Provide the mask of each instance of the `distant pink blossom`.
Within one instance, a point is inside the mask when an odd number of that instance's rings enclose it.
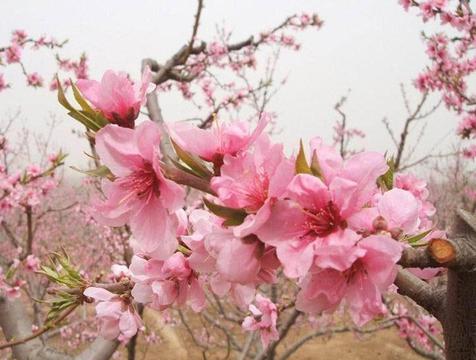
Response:
[[[25,269],[28,271],[34,272],[40,269],[40,261],[35,255],[31,254],[27,256],[25,260]]]
[[[14,30],[12,33],[12,37],[11,41],[14,43],[20,44],[27,39],[28,35],[25,30],[23,30],[17,29],[19,30]]]
[[[279,339],[279,334],[277,328],[276,328],[278,313],[276,305],[267,298],[257,293],[256,298],[256,306],[252,304],[249,305],[249,310],[252,314],[245,318],[242,324],[242,328],[247,331],[259,331],[264,349],[267,348],[270,342]]]
[[[4,90],[5,90],[11,86],[6,82],[4,75],[5,74],[0,73],[0,92]]]
[[[36,87],[42,87],[43,85],[43,78],[36,72],[32,73],[27,75],[27,82],[29,86]]]
[[[6,60],[8,64],[16,63],[20,62],[22,53],[22,50],[20,46],[16,43],[12,43],[11,46],[6,49]]]

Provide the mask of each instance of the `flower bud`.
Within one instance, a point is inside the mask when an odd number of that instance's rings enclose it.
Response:
[[[403,229],[399,228],[394,228],[390,230],[390,234],[393,239],[398,240],[401,235],[402,235],[403,231]]]
[[[386,220],[381,216],[379,216],[374,219],[372,224],[373,228],[376,232],[382,231],[386,231],[388,227],[388,224]]]

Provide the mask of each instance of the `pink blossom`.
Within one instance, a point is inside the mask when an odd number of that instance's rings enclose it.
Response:
[[[124,265],[117,264],[113,264],[111,267],[111,270],[114,277],[117,281],[122,279],[125,278],[129,278],[133,275],[132,274],[128,267]]]
[[[145,102],[147,94],[154,90],[155,86],[151,84],[151,73],[149,67],[143,73],[141,83],[133,83],[129,78],[127,74],[122,72],[116,73],[111,70],[106,71],[100,82],[93,80],[89,80],[81,79],[77,81],[77,85],[83,95],[112,123],[129,128],[133,128],[135,120],[139,114],[140,108]]]
[[[12,40],[11,38],[12,43],[15,43],[20,44],[26,40],[28,36],[28,35],[25,30],[21,30],[19,29],[12,32]]]
[[[101,325],[101,335],[106,339],[112,340],[117,338],[119,341],[126,342],[135,335],[142,326],[142,322],[139,316],[136,312],[131,304],[123,298],[103,288],[89,287],[84,292],[85,296],[95,299],[97,301],[96,308],[96,316],[100,319]]]
[[[10,86],[6,81],[4,77],[4,74],[0,73],[0,92],[10,87]]]
[[[16,279],[13,283],[4,287],[5,292],[6,296],[10,299],[18,299],[21,295],[21,289],[26,283],[26,281],[20,279]]]
[[[401,189],[406,190],[413,194],[417,201],[419,205],[419,217],[421,221],[420,227],[427,228],[431,227],[431,221],[428,219],[436,213],[436,209],[432,203],[428,199],[429,195],[429,191],[427,188],[427,183],[424,181],[411,174],[406,174],[398,173],[395,178],[395,187]]]
[[[347,220],[359,213],[371,201],[372,197],[377,190],[376,181],[388,168],[382,155],[370,152],[357,154],[345,161],[331,148],[316,142],[314,147],[319,159],[319,165],[322,172],[323,180],[315,176],[307,174],[297,174],[289,185],[285,195],[286,199],[277,201],[271,206],[269,218],[256,232],[259,238],[268,245],[277,246],[277,255],[283,265],[286,275],[290,277],[299,277],[304,276],[312,264],[316,242],[348,226]]]
[[[200,282],[191,269],[186,258],[180,253],[175,253],[171,257],[164,261],[154,259],[146,260],[134,255],[130,268],[135,285],[132,291],[133,298],[140,303],[149,304],[154,308],[162,310],[174,304],[179,305],[184,305],[187,301],[194,311],[201,311],[205,305],[205,296]]]
[[[25,269],[28,271],[34,272],[40,269],[40,261],[35,255],[31,254],[27,256],[25,260]]]
[[[252,314],[245,318],[242,324],[242,328],[247,331],[259,331],[260,333],[262,343],[264,348],[267,348],[270,342],[279,339],[279,334],[276,326],[278,313],[276,305],[267,298],[257,293],[256,298],[256,306],[250,303],[249,310]]]
[[[430,1],[422,2],[420,5],[421,14],[424,22],[434,17],[435,15],[435,13],[433,9],[433,0],[428,0]]]
[[[284,156],[282,145],[272,145],[267,136],[261,136],[256,142],[253,148],[236,156],[226,155],[220,171],[220,176],[214,177],[210,185],[224,205],[234,208],[244,208],[249,214],[242,225],[234,228],[235,235],[244,237],[256,231],[269,217],[271,203],[282,195],[294,175],[294,163]]]
[[[98,221],[106,225],[115,226],[121,226],[127,223],[130,224],[134,240],[133,245],[138,253],[151,254],[163,259],[168,258],[175,250],[177,246],[176,233],[177,220],[174,214],[183,204],[184,194],[184,189],[175,183],[165,178],[160,170],[160,152],[159,147],[161,134],[157,125],[147,120],[135,129],[129,129],[113,125],[108,125],[96,133],[96,148],[101,160],[113,173],[117,177],[115,181],[103,180],[103,190],[106,196],[106,200],[95,204],[95,216]]]
[[[36,72],[32,73],[27,75],[27,82],[29,86],[36,87],[42,87],[43,85],[43,78]]]
[[[16,63],[20,62],[21,58],[22,51],[21,46],[16,43],[12,43],[11,46],[6,49],[6,60],[8,64]]]
[[[378,235],[372,235],[348,247],[346,251],[340,253],[341,259],[337,258],[332,261],[319,262],[304,279],[301,285],[301,290],[298,295],[296,305],[299,310],[310,313],[320,313],[324,311],[333,311],[344,299],[354,322],[360,327],[377,315],[385,312],[385,307],[382,301],[382,292],[386,291],[393,282],[397,271],[396,264],[401,255],[402,248],[398,242],[386,236]]]
[[[219,169],[223,163],[224,156],[228,154],[234,156],[238,153],[247,149],[258,137],[264,129],[269,120],[269,116],[265,115],[260,119],[256,128],[252,132],[248,123],[242,122],[238,122],[219,124],[215,121],[210,129],[205,130],[189,123],[179,122],[173,124],[169,124],[169,129],[172,139],[183,149],[202,158],[207,161],[213,162],[216,169]]]
[[[476,115],[474,114],[468,114],[459,124],[458,126],[457,133],[464,138],[468,138],[476,133]]]
[[[41,174],[42,170],[41,169],[38,165],[32,164],[30,165],[28,165],[26,171],[28,176],[32,177],[36,177]]]
[[[433,7],[440,9],[444,8],[447,4],[448,0],[431,0],[431,3]]]
[[[412,4],[412,0],[399,0],[399,3],[404,7],[405,11],[409,11],[408,10]]]

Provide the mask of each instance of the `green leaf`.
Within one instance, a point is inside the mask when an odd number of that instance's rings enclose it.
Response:
[[[302,174],[300,173],[308,174],[312,174],[311,168],[307,162],[305,154],[302,140],[300,140],[300,147],[299,152],[297,156],[295,164],[295,168],[296,174]]]
[[[84,98],[79,90],[74,84],[75,83],[71,82],[73,93],[75,99],[84,111],[89,114],[95,114],[95,110],[91,108],[91,107]]]
[[[321,179],[323,179],[323,175],[321,167],[320,167],[316,151],[314,151],[312,157],[310,169],[311,169],[312,174]]]
[[[404,239],[406,241],[410,244],[416,243],[417,242],[426,237],[434,229],[430,229],[426,231],[421,233]]]
[[[231,226],[235,226],[241,224],[244,220],[247,214],[243,209],[236,209],[227,207],[213,203],[204,198],[203,200],[205,205],[212,213],[220,217],[225,219],[224,225]]]
[[[104,165],[102,165],[97,168],[88,170],[82,170],[73,166],[71,166],[72,169],[81,173],[85,174],[89,176],[104,178],[109,178],[107,179],[113,180],[115,177],[109,169],[109,168]]]
[[[190,167],[184,165],[178,161],[170,157],[169,158],[169,159],[177,168],[194,176],[200,177],[200,175],[193,170],[189,168]]]
[[[181,148],[178,144],[171,140],[171,142],[178,157],[187,165],[198,175],[203,178],[210,179],[213,175],[212,173],[199,158],[187,152]]]
[[[68,101],[65,95],[62,87],[58,77],[56,77],[57,85],[58,89],[58,93],[57,97],[60,104],[64,107],[71,112],[77,111],[71,106],[71,105]]]
[[[96,123],[94,119],[92,119],[87,115],[83,112],[80,112],[74,109],[67,114],[72,117],[81,123],[86,127],[91,130],[95,132],[99,130],[101,127]]]
[[[386,173],[380,176],[377,181],[380,187],[384,187],[386,190],[390,190],[393,188],[394,178],[395,169],[395,165],[393,157],[387,161],[387,164],[389,168]]]
[[[7,280],[9,280],[13,277],[16,272],[17,268],[15,266],[11,266],[8,270],[5,276]]]

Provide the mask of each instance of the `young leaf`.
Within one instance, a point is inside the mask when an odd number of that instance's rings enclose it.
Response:
[[[395,165],[393,157],[387,161],[387,163],[389,168],[386,173],[380,176],[378,180],[378,182],[379,186],[383,187],[387,190],[391,190],[393,188],[394,178],[395,169]]]
[[[83,110],[84,111],[89,114],[95,114],[95,110],[91,108],[91,107],[83,97],[81,93],[78,88],[73,84],[75,83],[71,83],[72,88],[74,97]]]
[[[308,174],[312,174],[311,168],[307,162],[305,155],[303,144],[301,139],[300,144],[299,153],[298,153],[295,164],[295,168],[296,174],[302,174],[300,173]]]
[[[82,170],[73,166],[71,166],[72,169],[81,173],[86,174],[86,175],[95,177],[106,178],[110,180],[114,180],[115,177],[110,170],[106,166],[102,165],[95,169],[86,170]]]
[[[225,219],[224,225],[233,226],[241,224],[244,220],[247,214],[244,210],[240,209],[229,208],[224,206],[213,203],[204,198],[203,200],[208,209],[214,214],[220,217]]]
[[[434,229],[430,229],[428,230],[423,232],[419,234],[406,238],[404,239],[410,244],[412,244],[417,242],[426,237]]]
[[[170,140],[178,157],[187,165],[197,174],[201,177],[209,179],[214,175],[212,173],[199,158],[189,153],[184,150],[177,144],[172,140]]]
[[[322,169],[320,167],[317,155],[317,154],[314,150],[312,157],[311,164],[310,168],[313,175],[320,178],[321,179],[323,179]]]
[[[71,106],[71,105],[68,101],[65,95],[62,87],[58,77],[56,77],[57,84],[58,88],[58,93],[57,97],[60,104],[64,107],[71,112],[77,111]]]

